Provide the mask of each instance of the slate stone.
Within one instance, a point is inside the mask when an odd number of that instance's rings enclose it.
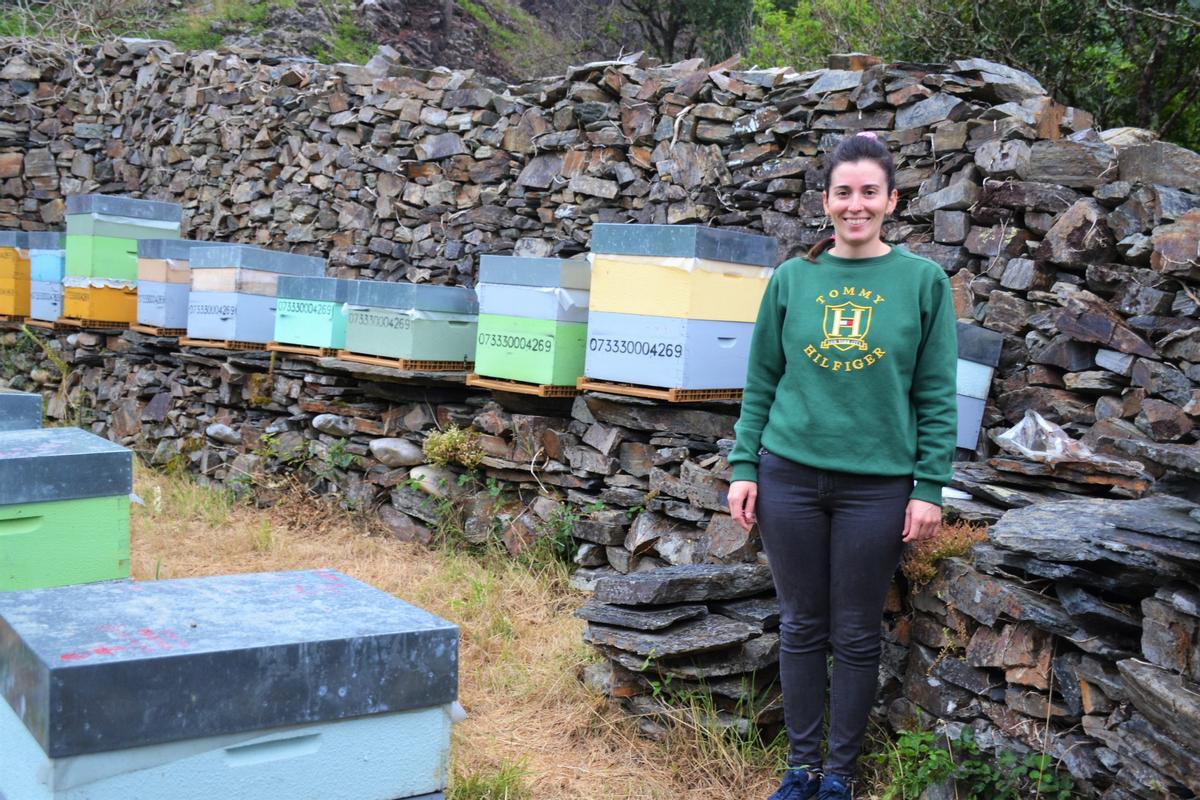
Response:
[[[328,435],[340,437],[348,437],[355,433],[353,421],[348,418],[334,414],[319,414],[313,418],[312,423],[313,428]]]
[[[1132,384],[1146,388],[1149,394],[1161,397],[1179,406],[1185,405],[1190,401],[1194,385],[1187,377],[1174,366],[1155,360],[1140,358],[1134,364],[1130,375]]]
[[[722,614],[733,619],[743,621],[758,626],[760,630],[771,630],[779,627],[779,605],[777,597],[766,597],[764,598],[750,598],[739,600],[714,602],[710,605],[714,612]]]
[[[1106,303],[1094,294],[1085,290],[1080,290],[1072,293],[1063,304],[1063,310],[1057,319],[1058,329],[1078,341],[1092,342],[1123,353],[1130,353],[1151,358],[1157,357],[1154,348],[1132,331],[1123,319]]]
[[[1046,235],[1037,252],[1038,258],[1063,266],[1084,267],[1092,263],[1115,260],[1117,255],[1115,247],[1116,241],[1108,227],[1104,211],[1098,203],[1091,199],[1084,199],[1076,202],[1062,215]]]
[[[592,622],[645,631],[661,630],[681,621],[700,618],[708,614],[706,606],[699,604],[687,604],[652,607],[632,607],[601,603],[593,599],[575,612],[574,616]]]
[[[1073,188],[1095,188],[1117,177],[1117,151],[1111,146],[1098,142],[1074,141],[1062,139],[1057,141],[1043,140],[1035,142],[1031,147],[1029,161],[1019,175],[1023,180],[1058,184]]]
[[[1183,612],[1159,597],[1142,600],[1143,625],[1141,631],[1141,654],[1153,664],[1183,675],[1194,681],[1200,680],[1200,619],[1196,615]]]
[[[1125,608],[1106,602],[1080,586],[1064,583],[1060,583],[1055,586],[1056,595],[1068,614],[1081,621],[1111,628],[1125,634],[1134,635],[1140,631],[1142,623],[1140,616]]]
[[[643,406],[588,395],[584,397],[587,407],[595,419],[613,425],[645,431],[668,431],[682,435],[714,440],[733,437],[733,425],[736,420],[735,416],[691,409],[667,408],[653,405]]]
[[[1108,561],[1133,570],[1139,570],[1165,577],[1183,577],[1191,564],[1200,563],[1200,522],[1188,515],[1197,505],[1180,498],[1153,496],[1131,501],[1092,498],[1053,502],[1009,511],[989,532],[989,538],[994,544],[1046,560],[1068,563],[1095,563]]]
[[[1031,98],[1044,96],[1048,93],[1035,78],[1027,73],[999,63],[980,58],[969,58],[951,62],[950,67],[956,73],[972,73],[985,83],[980,92],[1002,102],[1018,102]]]
[[[980,198],[981,204],[988,206],[998,206],[1030,212],[1048,212],[1057,214],[1065,211],[1077,202],[1081,196],[1078,192],[1058,184],[1033,181],[1006,181],[987,181]]]
[[[1125,688],[1131,702],[1149,721],[1162,730],[1170,731],[1173,738],[1185,746],[1193,753],[1200,752],[1200,694],[1182,677],[1149,663],[1135,659],[1127,659],[1116,663],[1124,682]]]
[[[929,126],[944,120],[958,121],[964,118],[970,111],[970,106],[958,97],[947,93],[939,93],[922,101],[902,107],[896,112],[895,125],[896,129],[923,127]]]
[[[1175,442],[1187,436],[1193,430],[1194,424],[1182,408],[1170,402],[1149,398],[1140,402],[1140,408],[1134,420],[1135,427],[1157,442]]]
[[[823,71],[815,82],[806,90],[805,94],[811,97],[827,93],[849,90],[856,87],[861,83],[863,75],[862,71],[829,69]]]
[[[773,587],[770,571],[766,565],[692,565],[668,567],[654,572],[603,580],[596,585],[595,597],[598,601],[626,605],[642,605],[731,599],[761,594]]]
[[[414,146],[414,152],[418,160],[423,161],[439,160],[468,152],[462,140],[457,134],[449,132],[427,136]]]
[[[754,626],[713,614],[701,618],[682,621],[666,629],[649,632],[643,632],[594,623],[588,625],[584,633],[584,640],[590,643],[603,644],[644,657],[659,658],[706,652],[721,649],[747,641],[759,633]],[[597,585],[598,589],[607,581],[603,581]]]
[[[1159,184],[1184,190],[1194,194],[1200,193],[1200,155],[1178,145],[1162,141],[1158,141],[1147,144],[1135,145],[1121,148],[1119,158],[1119,176],[1121,180],[1145,184]]]
[[[979,201],[981,192],[980,187],[969,181],[961,181],[934,192],[923,194],[915,199],[907,206],[906,213],[912,216],[927,216],[939,210],[964,210],[970,208]]]

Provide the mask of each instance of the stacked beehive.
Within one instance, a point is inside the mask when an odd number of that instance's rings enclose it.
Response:
[[[137,321],[139,325],[168,330],[178,330],[187,328],[188,303],[191,286],[190,260],[192,251],[198,247],[212,247],[231,246],[218,243],[176,239],[144,239],[137,242]]]
[[[35,429],[41,427],[42,415],[42,397],[38,394],[21,392],[0,388],[0,431]]]
[[[30,308],[29,315],[31,319],[52,322],[62,316],[63,279],[65,274],[65,248],[64,235],[60,232],[29,233],[30,279]]]
[[[137,242],[142,239],[176,239],[180,237],[181,208],[178,204],[101,195],[77,195],[67,197],[66,256],[62,315],[72,319],[131,324],[137,321]]]
[[[585,376],[600,380],[671,388],[694,389],[740,388],[744,385],[751,332],[761,298],[777,259],[777,243],[770,237],[696,226],[601,224],[593,226],[591,289]]]
[[[128,577],[130,548],[129,495],[132,488],[132,451],[77,428],[28,429],[29,411],[25,412],[19,429],[0,430],[0,533],[0,592],[116,579]],[[40,397],[37,401],[38,420],[40,425]]]
[[[546,385],[574,386],[577,378],[583,374],[589,301],[590,267],[584,259],[528,258],[500,256],[482,256],[477,291],[480,310],[474,370],[481,376]]]
[[[478,305],[474,292],[466,288],[366,281],[357,281],[351,296],[346,331],[346,350],[352,353],[391,359],[466,363],[474,357],[478,315]]]
[[[246,245],[198,247],[191,251],[191,285],[186,326],[188,338],[267,344],[273,339],[278,282],[283,275],[318,277],[324,275],[325,261],[320,258],[268,250]]]
[[[0,316],[22,318],[29,316],[29,294],[30,268],[28,252],[28,235],[22,232],[2,231],[0,235]]]
[[[457,693],[457,626],[336,572],[323,570],[130,583],[119,582],[0,594],[0,692],[8,702],[0,702],[0,796],[25,800],[106,800],[171,797],[180,800],[275,797],[370,800],[440,800],[446,787],[452,705]]]
[[[337,278],[284,276],[279,279],[273,342],[327,349],[341,349],[345,347],[347,319],[347,301],[356,282]]]

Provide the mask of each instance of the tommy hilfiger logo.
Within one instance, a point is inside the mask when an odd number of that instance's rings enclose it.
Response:
[[[864,351],[868,349],[865,339],[870,327],[872,308],[848,302],[839,305],[826,307],[823,327],[826,337],[820,344],[821,349],[835,348],[841,351],[856,350]]]
[[[870,366],[886,354],[882,348],[869,348],[867,338],[871,325],[874,305],[884,302],[885,298],[869,290],[844,285],[841,289],[833,289],[816,298],[816,302],[824,306],[823,330],[825,337],[820,343],[820,350],[834,349],[843,352],[857,351],[862,353],[861,357],[843,361],[821,355],[817,347],[811,344],[804,347],[804,352],[817,366],[837,372],[853,372]]]

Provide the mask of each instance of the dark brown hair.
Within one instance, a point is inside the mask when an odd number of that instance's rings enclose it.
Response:
[[[889,195],[896,189],[895,164],[885,144],[874,134],[861,133],[843,138],[831,153],[825,156],[824,176],[824,191],[828,192],[834,169],[840,164],[862,161],[873,161],[884,171],[887,182],[887,190]],[[834,244],[834,237],[826,237],[812,246],[804,256],[808,261],[815,261],[818,256]]]

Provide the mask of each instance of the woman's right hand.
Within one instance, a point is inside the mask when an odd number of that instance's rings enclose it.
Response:
[[[732,519],[747,532],[752,528],[756,521],[755,510],[757,494],[757,483],[753,481],[739,480],[731,483],[728,493],[728,502]]]

